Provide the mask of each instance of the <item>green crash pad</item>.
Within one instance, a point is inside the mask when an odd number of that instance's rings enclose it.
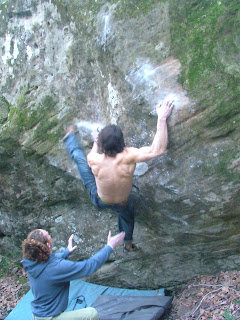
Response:
[[[96,301],[98,297],[102,295],[123,296],[164,296],[164,289],[154,290],[144,290],[126,289],[110,287],[98,285],[82,281],[83,280],[75,280],[70,282],[70,288],[68,306],[66,311],[69,311],[89,307]],[[10,313],[4,320],[33,320],[30,304],[33,299],[32,291],[30,290],[20,301],[14,309]],[[77,298],[80,297],[80,299],[78,299],[79,303],[77,303]]]

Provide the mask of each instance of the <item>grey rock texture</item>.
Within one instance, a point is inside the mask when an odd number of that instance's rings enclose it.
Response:
[[[80,136],[87,153],[91,147],[91,130],[112,123],[118,124],[124,132],[126,144],[138,147],[151,144],[156,128],[155,104],[167,97],[175,100],[175,108],[168,122],[169,130],[169,140],[168,151],[164,156],[138,165],[134,177],[133,191],[136,204],[136,218],[134,241],[141,246],[141,253],[123,254],[119,247],[108,262],[88,280],[106,285],[133,288],[146,288],[171,287],[201,274],[206,274],[239,268],[240,161],[239,138],[239,66],[240,46],[238,33],[239,27],[239,6],[237,1],[167,1],[112,1],[42,0],[10,0],[0,2],[0,235],[2,250],[9,251],[17,250],[28,232],[34,228],[45,228],[51,233],[57,250],[66,245],[68,237],[74,232],[78,249],[72,259],[88,258],[105,244],[108,231],[117,232],[117,219],[113,212],[95,210],[81,182],[75,165],[69,158],[61,139],[67,126],[74,122],[78,127]]]

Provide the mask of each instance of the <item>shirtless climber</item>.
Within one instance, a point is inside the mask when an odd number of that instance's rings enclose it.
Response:
[[[133,244],[134,214],[133,202],[130,194],[132,189],[133,175],[137,162],[144,162],[162,155],[166,152],[168,139],[167,119],[171,113],[174,102],[165,100],[162,105],[157,105],[156,110],[158,115],[157,130],[151,146],[146,146],[141,148],[125,147],[123,135],[121,130],[118,126],[112,125],[108,125],[99,132],[93,132],[93,146],[86,159],[83,149],[77,138],[76,132],[79,130],[73,125],[69,126],[63,139],[70,155],[74,160],[78,168],[83,183],[91,198],[92,203],[99,209],[109,208],[115,211],[118,215],[118,221],[119,231],[125,231],[124,246],[124,251],[138,250],[137,246]]]

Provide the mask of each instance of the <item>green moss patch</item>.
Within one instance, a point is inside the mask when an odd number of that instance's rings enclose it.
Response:
[[[221,150],[221,151],[217,156],[213,156],[210,152],[207,158],[206,156],[202,165],[203,174],[209,176],[216,175],[223,177],[226,181],[230,181],[235,182],[239,181],[240,177],[239,171],[238,171],[234,168],[230,168],[232,163],[234,163],[234,160],[239,159],[240,156],[239,151],[236,146],[227,146],[226,148]]]
[[[239,118],[239,112],[238,101],[240,100],[239,57],[240,50],[239,37],[240,22],[239,15],[239,2],[236,0],[215,1],[205,0],[198,1],[194,0],[177,2],[172,0],[170,2],[170,11],[171,39],[172,43],[171,50],[173,55],[180,60],[182,65],[181,74],[179,80],[183,86],[188,91],[188,95],[195,100],[198,110],[204,111],[193,123],[193,129],[199,130],[199,137],[207,138],[205,134],[200,134],[204,127],[208,127],[208,138],[217,138],[222,135],[226,136],[237,129],[237,121]]]
[[[140,14],[146,14],[153,9],[161,2],[167,2],[163,0],[162,1],[156,0],[152,0],[134,1],[130,1],[124,0],[126,1],[121,1],[121,3],[117,9],[116,14],[117,17],[120,18],[124,18],[129,17],[133,18],[139,15]]]
[[[52,145],[57,142],[62,135],[63,128],[59,123],[57,116],[58,112],[57,105],[58,101],[55,96],[47,95],[42,98],[41,102],[36,104],[32,100],[31,92],[37,88],[30,88],[27,86],[22,88],[18,97],[14,105],[9,105],[9,113],[7,121],[7,125],[3,133],[6,136],[11,136],[14,131],[14,136],[21,134],[21,133],[32,129],[33,130],[31,139],[32,143],[48,141],[47,145]]]
[[[213,96],[217,96],[223,88],[238,91],[232,80],[233,75],[231,75],[221,61],[221,56],[237,54],[238,50],[236,40],[240,24],[238,14],[239,4],[237,0],[227,1],[212,1],[208,0],[196,1],[191,0],[182,2],[170,1],[172,51],[180,60],[182,64],[182,73],[180,79],[181,83],[196,97],[203,94],[203,90],[213,91]]]

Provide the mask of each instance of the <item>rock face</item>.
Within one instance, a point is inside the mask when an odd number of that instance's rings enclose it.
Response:
[[[12,251],[19,247],[27,232],[35,228],[46,228],[54,239],[56,250],[65,245],[69,236],[74,232],[78,250],[72,259],[87,258],[105,244],[108,231],[117,232],[117,219],[113,212],[95,210],[81,182],[75,165],[69,158],[61,139],[68,124],[75,123],[79,128],[79,133],[87,152],[91,146],[90,132],[93,128],[111,123],[120,125],[125,135],[126,144],[138,147],[151,144],[156,128],[155,104],[168,96],[175,100],[175,108],[168,122],[169,130],[168,152],[162,157],[138,165],[135,173],[133,190],[136,204],[136,219],[134,239],[142,248],[141,253],[124,255],[119,247],[111,257],[111,261],[88,280],[107,285],[133,288],[145,288],[170,287],[183,282],[200,274],[206,274],[239,268],[239,213],[240,141],[239,126],[239,65],[240,46],[238,34],[239,26],[238,1],[172,1],[113,1],[41,0],[8,0],[0,4],[0,171],[0,232],[2,249]]]

